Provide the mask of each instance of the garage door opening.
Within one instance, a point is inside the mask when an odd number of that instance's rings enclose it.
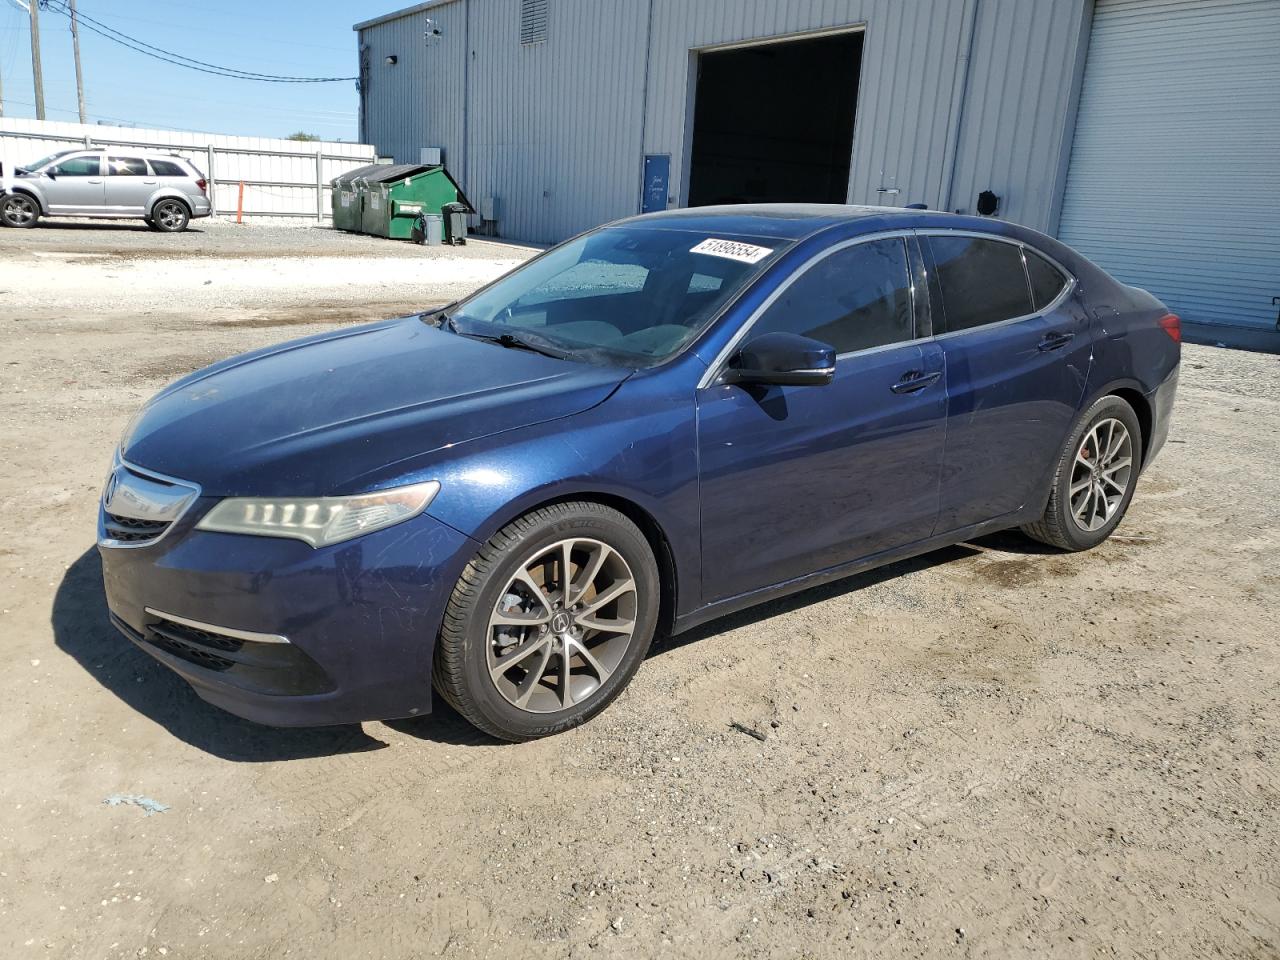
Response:
[[[861,30],[809,39],[762,44],[700,54],[695,100],[688,205],[755,202],[846,202],[863,38]]]

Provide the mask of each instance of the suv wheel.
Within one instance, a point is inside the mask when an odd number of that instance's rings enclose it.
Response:
[[[471,723],[489,734],[509,741],[522,741],[556,733],[581,724],[604,709],[630,681],[647,652],[656,627],[659,605],[659,576],[654,556],[643,533],[624,514],[596,502],[571,502],[537,509],[503,528],[488,541],[464,571],[449,601],[435,655],[434,680],[438,692]]]
[[[1121,521],[1133,496],[1138,476],[1142,445],[1140,424],[1134,411],[1126,401],[1114,395],[1101,398],[1085,412],[1067,440],[1061,453],[1046,511],[1040,521],[1023,527],[1023,531],[1032,538],[1068,551],[1079,551],[1093,548],[1109,537]]]
[[[162,232],[180,232],[187,228],[190,218],[190,213],[186,205],[179,200],[171,199],[163,199],[152,208],[151,216],[148,222],[152,228]]]
[[[35,226],[40,216],[39,206],[35,200],[26,194],[14,193],[0,198],[0,223],[6,226],[20,228],[30,228]]]

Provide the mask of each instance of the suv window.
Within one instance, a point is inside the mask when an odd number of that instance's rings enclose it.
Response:
[[[110,156],[107,162],[109,175],[116,176],[146,176],[148,172],[146,162],[140,158]]]
[[[1027,269],[1034,305],[1037,311],[1043,310],[1046,306],[1058,297],[1067,283],[1067,278],[1055,267],[1044,258],[1028,248],[1024,248]]]
[[[52,168],[50,172],[58,176],[70,177],[91,176],[98,176],[100,172],[100,156],[82,156],[72,158],[59,163],[56,167]]]
[[[961,236],[928,236],[942,298],[946,332],[964,330],[1034,313],[1019,245],[1011,243]]]
[[[912,340],[911,282],[904,240],[900,237],[859,243],[831,254],[803,273],[772,303],[751,330],[752,334],[787,332],[807,336],[833,346],[838,354]]]
[[[165,160],[151,159],[149,162],[155,175],[166,177],[183,177],[187,176],[186,171],[177,163]]]

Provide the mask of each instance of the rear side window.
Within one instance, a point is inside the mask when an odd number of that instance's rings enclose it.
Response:
[[[960,236],[929,236],[929,241],[942,298],[946,332],[965,330],[1034,313],[1019,246],[999,241]]]
[[[140,158],[110,156],[108,160],[108,174],[114,176],[146,176],[148,173],[146,161]]]
[[[1068,282],[1067,278],[1055,267],[1044,258],[1028,248],[1024,248],[1027,269],[1034,305],[1037,311],[1043,310],[1046,306],[1058,297]]]
[[[912,340],[911,281],[903,238],[891,238],[858,244],[832,253],[799,276],[770,306],[751,330],[752,335],[775,332],[787,332],[807,336],[833,346],[838,354]]]
[[[70,177],[91,176],[98,176],[100,172],[100,158],[96,156],[74,157],[64,161],[50,171],[58,176]]]
[[[154,159],[150,159],[149,162],[153,171],[156,176],[169,177],[183,177],[187,175],[185,170],[178,164],[170,161]]]

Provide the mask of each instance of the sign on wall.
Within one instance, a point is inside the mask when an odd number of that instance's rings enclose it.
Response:
[[[667,209],[670,168],[670,154],[659,154],[657,155],[646,155],[644,159],[644,177],[641,208],[641,213],[651,213]]]

